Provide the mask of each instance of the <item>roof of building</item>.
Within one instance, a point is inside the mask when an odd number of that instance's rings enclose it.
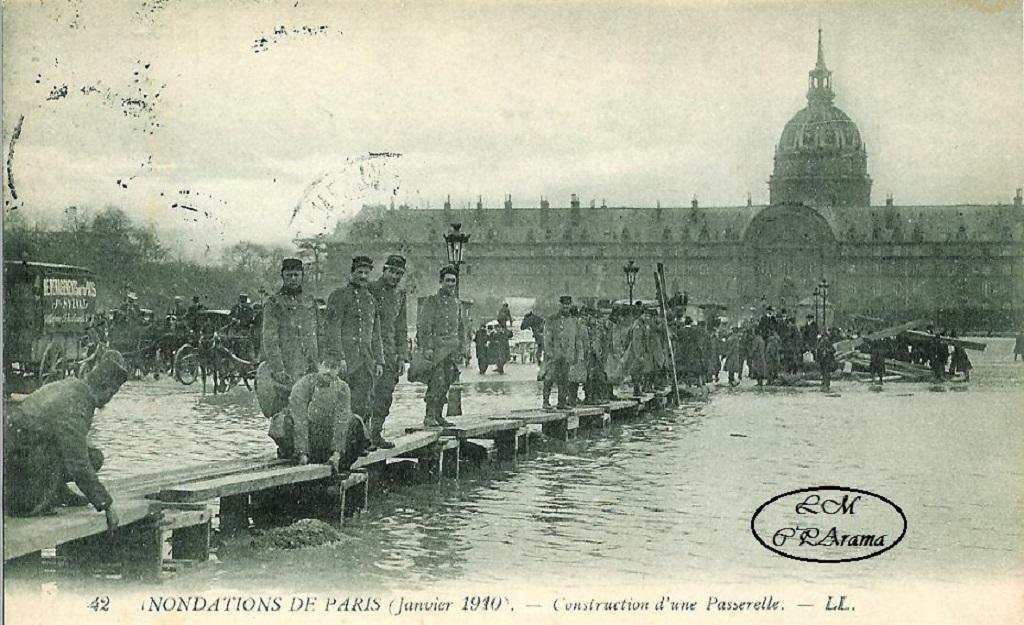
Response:
[[[474,243],[489,241],[535,243],[551,242],[584,243],[641,241],[646,242],[690,242],[701,243],[742,241],[752,221],[766,205],[724,207],[598,208],[426,209],[393,210],[365,207],[351,225],[347,240],[374,239],[412,243],[438,242],[451,223],[461,223]],[[992,205],[822,207],[813,209],[825,219],[838,242],[890,242],[1023,241],[1024,210],[1011,205]]]

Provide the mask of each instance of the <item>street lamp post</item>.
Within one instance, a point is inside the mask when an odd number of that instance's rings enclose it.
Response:
[[[819,313],[819,304],[821,293],[820,288],[816,285],[813,293],[815,310],[814,311],[815,316],[814,317],[816,326],[820,332],[821,325],[821,321]]]
[[[455,268],[457,281],[456,286],[456,296],[458,297],[461,280],[460,269],[464,259],[464,249],[471,235],[466,234],[461,231],[462,223],[452,223],[449,232],[444,235],[448,262]]]
[[[629,303],[631,307],[633,304],[633,292],[637,275],[640,269],[638,265],[637,266],[631,258],[623,268],[625,278],[629,291]]]
[[[828,328],[827,317],[827,300],[829,285],[828,281],[823,277],[818,286],[821,295],[822,303],[822,328]]]

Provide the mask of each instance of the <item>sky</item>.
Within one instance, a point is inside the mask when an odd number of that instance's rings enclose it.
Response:
[[[989,0],[949,2],[603,1],[578,2],[375,2],[123,0],[7,0],[3,16],[3,135],[5,211],[53,219],[69,206],[93,209],[115,204],[199,256],[241,239],[274,243],[328,231],[367,202],[438,208],[449,194],[455,207],[477,202],[500,207],[507,192],[517,207],[536,207],[542,194],[555,206],[568,206],[570,193],[615,206],[687,205],[695,195],[704,207],[767,202],[774,147],[786,121],[806,105],[807,72],[814,66],[819,23],[838,105],[857,123],[866,143],[875,204],[891,192],[898,205],[1008,202],[1024,180],[1024,82],[1020,1]]]

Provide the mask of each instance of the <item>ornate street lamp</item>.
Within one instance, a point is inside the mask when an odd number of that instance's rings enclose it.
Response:
[[[623,268],[625,278],[629,291],[629,303],[631,307],[633,304],[633,291],[637,275],[640,269],[631,258]]]
[[[822,318],[822,328],[826,330],[828,326],[827,321],[827,300],[829,285],[828,281],[823,277],[818,286],[822,301],[822,312],[821,310]]]
[[[456,296],[459,292],[460,274],[460,267],[464,259],[464,249],[471,236],[461,231],[462,223],[452,223],[450,231],[444,235],[448,262],[455,268],[457,281],[456,290]]]

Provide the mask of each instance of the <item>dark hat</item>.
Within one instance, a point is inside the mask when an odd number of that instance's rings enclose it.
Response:
[[[352,257],[351,270],[354,271],[360,267],[367,267],[371,269],[373,268],[373,261],[370,257],[362,255]]]
[[[572,304],[572,297],[568,295],[563,295],[559,297],[559,303],[562,304]]]
[[[386,260],[384,264],[385,267],[406,268],[406,260],[403,256],[399,255],[389,255]]]
[[[303,264],[301,260],[297,258],[286,258],[282,260],[281,271],[300,271],[304,270]]]
[[[446,265],[441,268],[439,272],[439,278],[443,278],[445,275],[449,275],[458,276],[458,272],[454,266],[450,265]]]

